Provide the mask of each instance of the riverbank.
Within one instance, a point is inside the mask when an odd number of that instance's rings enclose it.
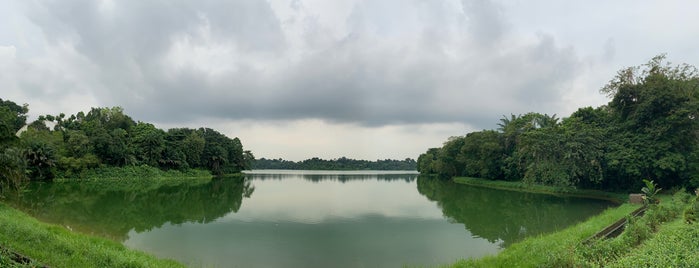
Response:
[[[643,217],[631,220],[623,233],[616,238],[596,241],[584,246],[582,242],[618,219],[626,217],[629,213],[640,206],[624,203],[617,207],[608,209],[602,213],[583,222],[558,232],[525,239],[506,248],[498,254],[477,259],[460,260],[448,267],[636,267],[640,266],[655,267],[689,267],[699,263],[699,248],[695,246],[699,237],[699,225],[686,223],[688,212],[692,206],[699,207],[699,198],[682,191],[671,196],[667,195],[661,197],[662,201],[660,205],[652,205]],[[523,184],[514,182],[493,182],[470,178],[455,178],[459,183],[508,190],[553,194],[568,194],[568,192],[560,193],[544,186],[527,187]],[[591,193],[584,191],[586,197]]]
[[[558,187],[535,184],[529,184],[521,182],[509,181],[490,180],[478,178],[466,177],[454,177],[453,181],[457,183],[473,186],[504,190],[554,195],[561,196],[569,196],[605,200],[620,204],[625,203],[628,199],[628,194],[606,192],[597,190],[579,189],[568,187]]]
[[[173,169],[167,170],[162,170],[158,168],[145,165],[139,166],[109,167],[100,167],[86,170],[81,173],[74,176],[66,177],[60,177],[53,180],[73,180],[77,179],[84,180],[113,179],[132,179],[155,178],[211,178],[212,176],[211,171],[200,169],[187,169],[182,171]]]
[[[26,267],[35,267],[41,265],[46,265],[52,267],[185,267],[176,261],[158,259],[143,252],[129,249],[119,243],[106,239],[72,232],[61,226],[44,223],[0,202],[0,245],[5,249],[0,254],[0,266],[12,266],[18,264],[10,259],[10,251],[21,254],[35,261]]]

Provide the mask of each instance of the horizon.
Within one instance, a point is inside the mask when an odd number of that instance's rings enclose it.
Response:
[[[121,106],[134,120],[151,123],[162,129],[209,127],[240,141],[259,158],[300,161],[314,157],[331,159],[343,156],[354,159],[415,159],[429,148],[438,147],[448,138],[483,129],[495,129],[500,117],[533,112],[567,117],[580,107],[605,105],[610,99],[598,91],[622,69],[643,64],[662,53],[674,64],[699,65],[699,28],[678,26],[699,24],[699,19],[692,12],[699,9],[699,2],[674,1],[656,2],[586,2],[473,0],[433,2],[384,0],[380,1],[347,0],[328,2],[314,0],[197,2],[89,1],[28,1],[13,0],[0,3],[0,86],[3,99],[29,104],[29,122],[44,114],[74,114],[95,107]]]

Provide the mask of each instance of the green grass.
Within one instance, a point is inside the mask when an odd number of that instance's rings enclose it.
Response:
[[[695,267],[699,266],[699,223],[687,224],[687,211],[692,210],[699,200],[683,191],[671,195],[660,195],[660,205],[651,205],[645,215],[639,218],[629,218],[629,223],[623,233],[616,238],[594,241],[588,245],[581,243],[586,239],[618,219],[625,217],[641,205],[622,204],[618,207],[609,209],[600,214],[581,223],[558,232],[525,239],[506,248],[498,254],[478,259],[462,260],[449,266],[454,267]],[[508,189],[513,190],[523,186],[513,183]],[[486,188],[492,184],[480,184]],[[501,182],[496,186],[503,186]]]
[[[23,213],[4,204],[0,204],[0,244],[7,249],[24,255],[39,263],[53,267],[185,267],[173,260],[161,260],[142,252],[129,249],[118,243],[110,240],[71,232],[60,226],[43,223]],[[17,264],[8,259],[8,252],[0,252],[0,266],[6,266],[13,267]]]
[[[606,265],[608,267],[695,267],[699,266],[699,239],[699,225],[695,224],[685,224],[682,219],[678,219],[661,226],[655,236],[641,245],[632,252]]]
[[[18,261],[13,258],[14,254],[8,250],[4,248],[0,247],[0,267],[34,267],[39,266],[39,264],[35,262],[23,263],[25,262]]]
[[[483,187],[495,189],[515,191],[535,193],[579,197],[607,200],[620,204],[626,202],[628,199],[628,194],[606,192],[602,191],[585,189],[579,189],[571,187],[559,187],[534,184],[529,184],[522,182],[491,180],[468,177],[456,177],[452,180],[457,183],[480,187]]]
[[[565,229],[561,231],[550,234],[527,238],[506,248],[497,255],[489,256],[479,259],[472,259],[462,260],[452,265],[452,267],[537,267],[544,266],[555,267],[556,261],[569,256],[574,256],[575,249],[581,242],[615,221],[623,217],[639,207],[639,205],[624,204],[618,207],[608,209],[598,215],[591,218],[586,221]]]

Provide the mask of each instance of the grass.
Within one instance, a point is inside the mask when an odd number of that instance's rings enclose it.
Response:
[[[33,261],[18,260],[15,256],[15,254],[4,248],[0,247],[0,267],[35,267],[40,266],[40,264]]]
[[[639,207],[639,205],[624,204],[618,207],[608,209],[601,213],[583,222],[558,232],[527,238],[506,248],[497,255],[487,256],[480,259],[472,259],[462,260],[452,265],[452,267],[539,267],[570,255],[581,242],[615,221],[623,217]],[[557,265],[549,265],[553,267]]]
[[[629,218],[629,222],[621,235],[615,238],[595,241],[588,245],[581,244],[586,239],[618,219],[625,217],[640,205],[623,204],[618,207],[607,209],[602,213],[583,222],[555,233],[531,237],[507,247],[497,255],[487,256],[480,259],[465,259],[451,265],[449,267],[697,267],[699,263],[699,229],[699,224],[691,220],[694,214],[695,207],[699,207],[699,197],[694,197],[681,190],[673,195],[660,195],[660,205],[652,205],[642,218]],[[526,184],[507,182],[493,182],[469,178],[456,178],[466,184],[493,188],[541,193],[542,192],[559,194],[558,190],[552,190],[539,186],[527,188]],[[585,197],[590,193],[585,192]]]
[[[699,245],[696,244],[699,239],[699,226],[695,224],[685,224],[682,219],[678,219],[661,226],[655,236],[644,243],[631,253],[608,264],[607,267],[694,267],[699,266]]]
[[[41,264],[53,267],[185,267],[179,263],[171,260],[161,260],[142,252],[129,249],[118,243],[110,240],[71,232],[60,226],[43,223],[17,210],[0,203],[0,243],[6,250],[0,253],[0,267],[26,267],[9,259],[7,250],[20,253]],[[30,267],[37,265],[26,265]]]
[[[529,184],[522,182],[491,180],[468,177],[456,177],[452,180],[457,183],[480,187],[504,190],[535,193],[579,197],[606,200],[619,204],[626,202],[628,199],[628,194],[606,192],[602,191],[585,189],[579,189],[571,187],[559,187],[534,184]]]

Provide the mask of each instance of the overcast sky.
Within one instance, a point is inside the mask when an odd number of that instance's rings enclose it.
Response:
[[[609,101],[598,90],[622,68],[642,64],[654,56],[665,52],[671,62],[699,65],[699,1],[517,1],[333,0],[207,1],[83,0],[39,1],[11,0],[0,3],[0,98],[29,104],[31,119],[40,114],[72,114],[95,107],[120,106],[136,120],[151,122],[162,128],[207,126],[241,139],[245,147],[259,157],[300,160],[316,156],[324,158],[350,157],[362,159],[415,158],[429,147],[437,147],[450,136],[463,135],[473,130],[493,129],[501,116],[533,111],[566,117],[578,107],[603,105]]]

